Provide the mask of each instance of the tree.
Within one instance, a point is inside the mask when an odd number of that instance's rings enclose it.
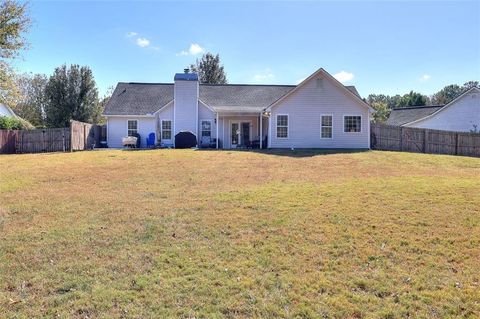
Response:
[[[375,111],[373,115],[373,120],[371,120],[375,123],[384,123],[388,118],[391,112],[391,108],[389,108],[386,102],[375,102],[371,103],[371,106]]]
[[[113,86],[109,86],[105,94],[100,100],[96,109],[93,116],[92,122],[96,124],[104,124],[105,120],[105,119],[102,115],[106,105],[111,97],[113,93],[115,88]]]
[[[427,98],[426,96],[419,93],[418,92],[410,91],[409,93],[404,95],[398,102],[396,106],[398,108],[408,107],[411,106],[425,106],[427,102]]]
[[[199,78],[201,83],[210,84],[224,84],[228,83],[227,80],[223,65],[221,65],[219,55],[214,56],[214,55],[210,53],[205,53],[200,60],[196,59],[196,64],[191,64],[189,68],[191,72],[195,72],[199,74]]]
[[[431,103],[434,105],[444,105],[450,102],[458,96],[463,92],[463,88],[458,85],[454,84],[446,86],[445,87],[431,97]]]
[[[46,98],[45,94],[47,82],[48,81],[46,76],[42,74],[36,74],[34,75],[26,74],[17,78],[17,85],[20,92],[20,97],[14,108],[15,113],[19,116],[28,121],[37,127],[45,127],[45,118]]]
[[[30,19],[27,10],[27,3],[20,4],[12,0],[3,0],[0,4],[0,103],[4,103],[12,107],[15,101],[18,97],[19,92],[16,88],[15,81],[15,74],[11,68],[8,60],[15,58],[21,50],[27,47],[27,42],[23,36],[28,30],[30,26]]]
[[[72,119],[85,122],[93,122],[98,106],[98,92],[94,78],[91,69],[85,66],[72,65],[68,68],[64,65],[55,69],[54,73],[49,79],[47,83],[45,92],[46,100],[45,110],[47,127],[64,127],[69,125],[69,121]]]

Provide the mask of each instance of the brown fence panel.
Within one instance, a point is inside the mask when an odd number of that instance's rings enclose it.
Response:
[[[371,148],[380,150],[403,151],[438,154],[476,156],[480,157],[480,134],[426,129],[405,127],[377,124],[371,124]]]
[[[456,155],[456,151],[457,145],[456,147],[457,135],[458,133],[450,131],[430,130],[424,130],[427,131],[426,144],[426,153],[439,154]]]
[[[52,129],[22,130],[18,132],[17,142],[16,145],[17,153],[36,153],[45,152],[70,151],[70,132],[68,128],[54,128]]]
[[[70,124],[71,132],[71,140],[72,150],[84,150],[94,148],[92,147],[100,145],[95,142],[97,138],[95,133],[97,125],[71,120]]]
[[[19,131],[13,130],[0,130],[0,154],[12,154],[16,152],[16,140],[17,132]]]
[[[397,126],[372,124],[371,129],[372,140],[371,138],[372,148],[382,150],[390,150],[397,151],[401,150],[401,127]]]
[[[471,156],[475,156],[480,157],[480,134],[464,133],[459,133],[458,135],[457,148],[457,154],[460,155]]]
[[[401,147],[400,147],[402,151],[413,152],[425,152],[425,130],[417,128],[401,127]]]

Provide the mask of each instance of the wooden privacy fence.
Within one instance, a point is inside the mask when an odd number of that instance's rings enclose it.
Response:
[[[65,151],[69,151],[90,149],[95,146],[99,146],[102,139],[102,127],[97,125],[75,121],[71,121],[70,127],[64,128],[39,129],[31,130],[0,130],[0,154],[13,153],[32,153]]]
[[[411,152],[454,155],[473,156],[480,157],[480,134],[475,133],[457,132],[395,126],[380,124],[371,124],[371,148],[379,150],[406,151]]]

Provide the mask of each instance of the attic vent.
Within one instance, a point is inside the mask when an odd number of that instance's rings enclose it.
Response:
[[[316,84],[317,88],[322,88],[323,90],[323,78],[317,78],[316,80]]]

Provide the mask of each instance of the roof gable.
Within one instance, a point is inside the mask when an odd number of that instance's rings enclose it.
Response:
[[[307,83],[311,80],[318,76],[322,76],[338,87],[342,90],[348,95],[350,96],[362,106],[372,111],[373,110],[366,102],[362,100],[358,92],[354,86],[345,86],[336,79],[326,71],[322,68],[321,68],[315,72],[308,77],[299,84],[293,89],[270,105],[269,104],[268,109],[270,109],[276,106],[280,102],[297,91]]]

